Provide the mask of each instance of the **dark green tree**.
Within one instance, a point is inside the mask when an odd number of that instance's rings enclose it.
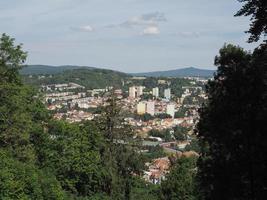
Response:
[[[175,116],[173,117],[177,118],[180,118],[185,117],[188,109],[187,109],[184,107],[180,107],[178,111],[176,113],[175,111]]]
[[[120,103],[112,93],[107,103],[109,103],[103,109],[101,118],[98,121],[99,126],[104,136],[105,142],[106,145],[102,155],[103,159],[103,165],[108,168],[109,178],[110,176],[109,183],[110,187],[108,192],[110,196],[114,199],[123,199],[128,200],[131,196],[131,190],[132,186],[131,181],[133,174],[140,174],[143,167],[143,164],[140,159],[140,155],[137,153],[139,148],[139,144],[134,138],[134,134],[133,129],[124,121],[124,117],[121,107]]]
[[[21,45],[17,46],[13,44],[15,40],[4,34],[0,39],[0,161],[0,199],[65,199],[65,193],[62,189],[60,184],[52,173],[39,168],[39,160],[43,152],[40,145],[41,138],[45,137],[43,124],[45,120],[49,119],[48,115],[33,89],[23,85],[20,79],[18,71],[26,58],[26,53],[21,50]]]
[[[190,158],[186,158],[182,157],[183,158],[178,159],[174,165],[171,169],[170,173],[166,176],[166,180],[163,181],[161,185],[161,199],[164,200],[196,200],[197,198],[195,187],[196,165],[196,160],[198,160],[194,157]]]
[[[146,122],[150,120],[153,120],[155,118],[153,116],[147,113],[141,115],[135,114],[134,117],[136,120],[140,120]]]
[[[85,122],[84,124],[72,124],[62,121],[53,121],[48,124],[48,130],[47,134],[53,139],[48,142],[48,144],[43,144],[43,148],[46,148],[45,159],[43,162],[43,167],[49,169],[54,172],[57,178],[60,182],[63,188],[64,189],[77,196],[84,197],[92,195],[99,192],[103,192],[105,185],[105,172],[101,166],[100,148],[101,150],[103,143],[101,135],[95,125],[89,122]]]
[[[160,190],[160,186],[158,185],[153,184],[149,183],[144,180],[137,177],[134,177],[132,180],[132,192],[131,199],[145,200],[160,200],[160,194],[159,196]]]
[[[22,65],[25,61],[27,56],[27,53],[22,50],[22,45],[15,45],[14,43],[14,39],[10,37],[3,33],[0,39],[0,84],[8,83],[21,84],[21,81],[19,75],[19,71],[22,67]]]
[[[173,128],[174,132],[174,137],[177,139],[175,140],[182,141],[187,140],[187,134],[189,130],[188,128],[180,126],[177,126]]]
[[[173,118],[172,117],[172,116],[166,113],[158,113],[160,114],[156,114],[155,117],[161,119]]]
[[[267,35],[267,1],[265,0],[238,0],[239,2],[244,3],[245,3],[241,9],[234,15],[237,16],[251,16],[251,22],[249,31],[246,32],[251,34],[250,35],[248,42],[257,42],[262,34],[265,36]]]
[[[190,143],[191,144],[186,145],[185,149],[183,150],[188,151],[194,151],[198,153],[201,151],[198,140],[199,139],[193,138]]]
[[[267,75],[267,49],[265,44],[256,49],[252,55],[241,48],[231,45],[225,45],[220,51],[219,56],[216,56],[215,63],[218,67],[218,71],[213,80],[209,82],[207,86],[208,100],[204,107],[200,110],[200,120],[197,126],[198,137],[200,141],[201,149],[201,156],[199,160],[198,167],[200,187],[205,199],[264,199],[267,194],[267,177],[265,172],[267,169],[267,159],[266,155],[267,151],[266,123],[267,115],[266,85]]]
[[[30,103],[33,99],[33,94],[30,88],[23,86],[20,79],[18,71],[21,67],[21,64],[25,61],[26,53],[21,49],[21,45],[16,46],[13,39],[8,36],[3,34],[0,40],[0,146],[3,148],[8,148],[12,152],[14,156],[23,161],[34,161],[34,152],[31,144],[30,143],[30,133],[32,122],[32,115],[28,112],[30,108]]]
[[[38,199],[43,200],[48,199],[61,200],[65,199],[65,195],[59,183],[53,175],[46,173],[38,169],[33,165],[28,163],[24,163],[19,161],[6,151],[1,149],[0,152],[0,160],[1,158],[0,167],[0,199]]]

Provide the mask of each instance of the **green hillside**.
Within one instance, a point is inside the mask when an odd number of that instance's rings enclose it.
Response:
[[[80,69],[75,69],[63,71],[61,73],[49,74],[39,75],[35,74],[31,75],[24,75],[23,78],[24,82],[31,85],[38,86],[44,84],[54,84],[72,82],[82,85],[89,89],[98,88],[103,88],[107,86],[112,86],[119,87],[122,85],[122,81],[128,77],[130,76],[128,75],[123,73],[110,70],[103,69],[89,68],[78,68]]]
[[[66,65],[62,66],[58,66],[40,65],[26,65],[20,70],[20,74],[25,75],[43,74],[41,75],[49,74],[53,74],[62,73],[64,71],[68,70],[81,69],[85,68],[86,69],[95,69],[92,67],[80,66]]]

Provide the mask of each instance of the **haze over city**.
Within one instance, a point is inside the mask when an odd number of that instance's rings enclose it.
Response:
[[[68,65],[81,65],[112,69],[127,72],[138,72],[167,70],[193,66],[201,68],[214,69],[213,63],[214,57],[224,43],[232,43],[251,50],[258,45],[245,43],[248,37],[244,32],[248,28],[249,18],[233,17],[234,13],[241,7],[237,1],[229,0],[204,0],[197,4],[195,0],[182,1],[178,0],[115,0],[111,1],[97,0],[84,1],[80,0],[28,0],[22,1],[16,0],[8,1],[0,0],[0,31],[5,32],[20,42],[24,44],[24,48],[28,53],[27,64]]]

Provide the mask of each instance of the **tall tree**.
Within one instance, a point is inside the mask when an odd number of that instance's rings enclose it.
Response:
[[[231,45],[226,45],[220,50],[220,54],[215,59],[215,63],[218,67],[218,71],[213,80],[207,84],[208,102],[200,111],[200,120],[197,126],[198,136],[201,145],[202,151],[201,157],[198,164],[201,190],[206,199],[264,199],[267,194],[267,177],[265,172],[267,169],[267,159],[266,155],[267,151],[266,123],[267,112],[266,103],[267,87],[266,83],[267,77],[267,69],[266,64],[267,54],[266,45],[263,45],[256,49],[252,55],[241,48]]]
[[[249,39],[248,42],[255,42],[259,40],[261,35],[263,34],[265,37],[267,34],[267,1],[265,0],[238,0],[238,1],[246,4],[234,15],[236,16],[251,16],[251,22],[249,31],[246,31],[251,34]]]
[[[30,133],[32,122],[32,116],[30,112],[28,112],[30,108],[30,102],[33,101],[33,93],[30,88],[23,86],[20,79],[18,70],[21,68],[21,64],[25,61],[26,57],[26,53],[21,49],[21,45],[14,45],[14,39],[4,34],[0,39],[0,147],[9,149],[17,158],[23,161],[34,161],[34,155],[33,148],[30,142]]]
[[[121,199],[128,200],[131,198],[132,178],[133,173],[138,174],[142,168],[142,164],[139,158],[138,149],[138,144],[134,138],[134,133],[132,128],[126,123],[124,119],[125,117],[119,101],[113,94],[110,94],[107,104],[103,108],[102,115],[98,121],[99,126],[104,136],[106,143],[105,149],[103,151],[103,164],[108,168],[108,172],[110,177],[110,190],[108,191],[112,199]]]
[[[92,123],[86,122],[82,124],[72,124],[62,121],[53,121],[48,124],[48,130],[47,134],[53,139],[45,146],[42,148],[46,148],[45,158],[42,167],[51,169],[54,173],[64,189],[75,195],[83,197],[90,196],[98,192],[101,192],[105,185],[104,175],[105,171],[102,170],[100,160],[100,156],[99,152],[102,144],[102,138],[98,130]]]
[[[19,75],[19,71],[22,67],[22,65],[25,61],[27,56],[27,53],[22,50],[22,45],[15,45],[14,43],[14,39],[3,33],[0,39],[0,82],[1,84],[6,83],[10,83],[21,84],[21,83]]]
[[[35,91],[31,88],[23,85],[19,76],[19,71],[26,58],[26,53],[21,49],[21,45],[16,46],[13,39],[4,34],[0,39],[0,158],[1,162],[0,167],[0,199],[66,199],[60,184],[56,179],[54,175],[43,170],[39,169],[36,153],[38,156],[41,149],[37,149],[38,143],[35,136],[44,133],[42,123],[47,116],[47,112],[44,112],[44,107],[36,96]]]

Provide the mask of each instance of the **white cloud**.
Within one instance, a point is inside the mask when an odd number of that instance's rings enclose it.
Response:
[[[160,34],[160,31],[158,27],[156,26],[149,26],[145,28],[141,34],[142,35],[156,35]]]
[[[156,12],[152,12],[154,13],[150,13],[144,14],[140,16],[136,16],[129,19],[121,24],[119,25],[123,27],[141,26],[157,26],[159,22],[164,22],[168,20],[165,17],[164,13]]]
[[[71,27],[72,30],[84,32],[91,32],[95,30],[92,26],[88,25],[83,25],[85,26],[75,27]]]

